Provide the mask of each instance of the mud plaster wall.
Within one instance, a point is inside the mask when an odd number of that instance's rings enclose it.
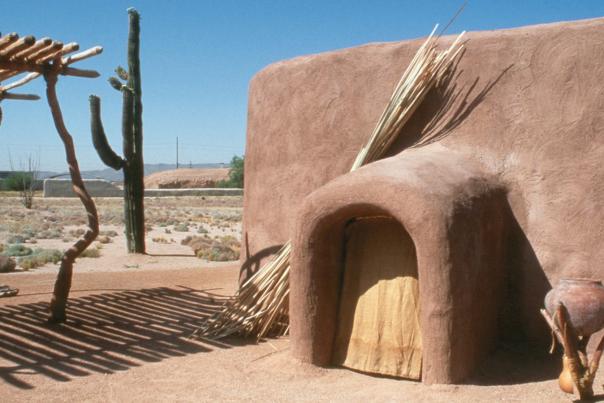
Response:
[[[510,275],[508,313],[506,321],[530,337],[544,335],[543,327],[537,312],[546,291],[562,277],[575,276],[602,278],[604,263],[602,240],[604,227],[604,18],[499,31],[469,33],[466,53],[457,67],[451,93],[433,92],[407,127],[406,135],[410,138],[422,132],[443,137],[440,144],[479,164],[505,187],[515,229],[509,239],[507,269]],[[261,256],[291,238],[297,210],[305,196],[327,182],[348,171],[358,151],[370,134],[400,75],[422,40],[374,44],[275,63],[258,73],[250,84],[244,203],[244,233],[248,256]],[[428,123],[436,111],[445,112],[435,125]],[[406,147],[404,139],[393,147],[393,155]]]

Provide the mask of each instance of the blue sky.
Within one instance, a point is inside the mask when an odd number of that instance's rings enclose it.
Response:
[[[78,41],[82,50],[98,44],[104,47],[103,54],[78,64],[82,68],[94,68],[102,74],[100,79],[60,78],[58,90],[67,125],[74,136],[81,169],[96,169],[104,167],[92,147],[89,131],[88,94],[101,95],[103,120],[110,141],[121,155],[121,96],[106,83],[116,65],[126,63],[127,8],[134,5],[141,14],[141,55],[144,111],[145,159],[148,163],[173,163],[175,159],[175,137],[179,137],[181,163],[226,162],[234,155],[244,154],[248,84],[253,75],[268,64],[301,55],[354,46],[370,42],[393,41],[425,36],[436,23],[445,24],[461,5],[462,1],[226,1],[123,1],[119,0],[91,1],[28,1],[10,2],[3,0],[0,31],[51,37],[65,42]],[[63,148],[55,131],[44,97],[38,102],[2,101],[4,117],[0,130],[0,170],[9,169],[8,156],[10,151],[16,169],[30,155],[39,155],[41,170],[65,171]],[[471,0],[449,31],[498,29],[533,24],[604,16],[604,1],[526,1],[503,1]],[[43,79],[19,89],[44,95]]]

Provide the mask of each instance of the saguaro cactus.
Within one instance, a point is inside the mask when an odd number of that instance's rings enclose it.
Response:
[[[90,95],[91,123],[92,138],[94,146],[103,162],[108,166],[116,170],[122,169],[124,176],[124,205],[127,247],[129,253],[145,253],[144,196],[144,179],[142,113],[140,65],[139,53],[140,45],[140,15],[134,8],[128,9],[129,19],[128,58],[128,72],[118,66],[116,72],[119,78],[111,77],[108,83],[122,93],[123,101],[122,127],[123,143],[123,158],[117,155],[110,146],[104,131],[100,115],[100,97]],[[121,80],[126,81],[125,85]]]

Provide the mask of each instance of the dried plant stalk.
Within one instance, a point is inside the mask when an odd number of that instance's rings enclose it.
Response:
[[[289,288],[289,274],[292,245],[289,240],[274,258],[260,269],[242,285],[236,294],[226,302],[220,311],[208,319],[195,334],[216,339],[237,333],[249,336],[253,335],[260,339],[269,335],[283,335],[288,332]],[[430,35],[417,52],[400,79],[389,101],[367,143],[360,151],[351,168],[351,172],[362,166],[380,158],[385,154],[392,143],[397,139],[405,125],[422,102],[429,91],[440,82],[450,68],[460,56],[464,46],[461,40],[463,31],[446,50],[440,51],[436,48],[439,36],[435,36],[436,26]],[[422,143],[420,138],[416,143]]]

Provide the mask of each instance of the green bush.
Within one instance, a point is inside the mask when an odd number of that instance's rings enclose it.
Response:
[[[27,241],[29,238],[26,237],[22,235],[12,235],[7,238],[7,243],[12,244],[21,244]]]
[[[33,253],[32,249],[25,246],[21,244],[12,244],[14,245],[10,245],[4,250],[3,255],[8,256],[14,257],[18,257],[30,255]]]
[[[174,231],[179,232],[188,232],[189,230],[189,228],[187,224],[185,223],[181,223],[183,224],[178,224],[173,227]]]
[[[7,190],[16,191],[22,191],[30,189],[31,186],[34,179],[32,172],[13,172],[3,180],[3,188]]]
[[[234,156],[231,161],[230,166],[229,175],[229,179],[223,180],[217,182],[216,187],[221,188],[243,188],[244,184],[244,156],[238,157],[239,156]]]
[[[28,270],[43,266],[48,263],[56,264],[61,261],[62,256],[62,252],[56,249],[35,249],[31,255],[22,257],[19,260],[19,266],[25,270]]]

